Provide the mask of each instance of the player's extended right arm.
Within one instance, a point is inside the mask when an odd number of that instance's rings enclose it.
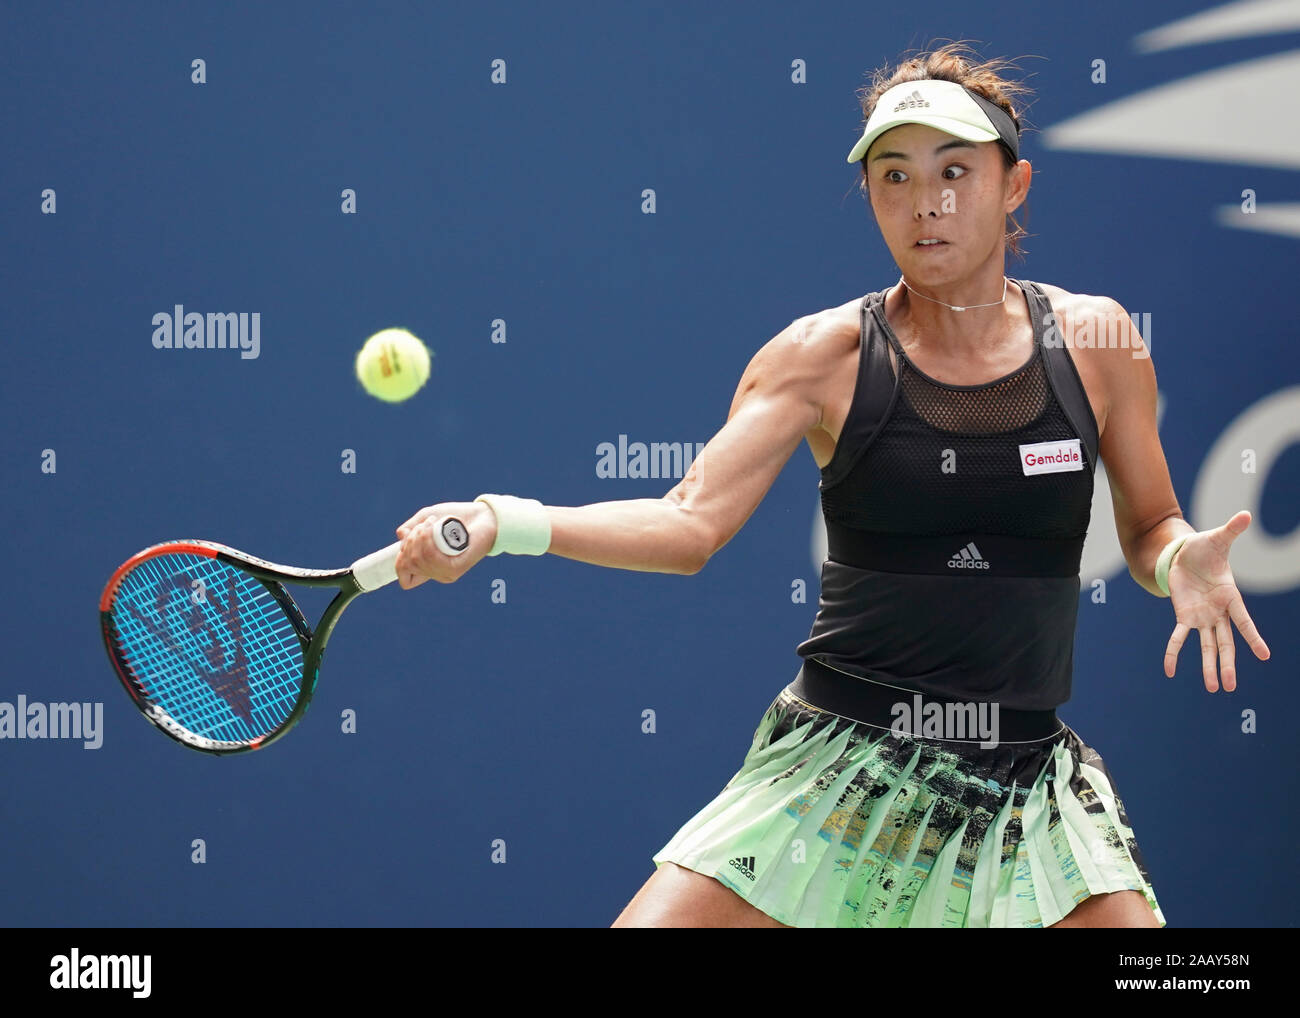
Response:
[[[596,565],[641,571],[694,574],[744,526],[806,434],[821,423],[819,389],[826,367],[801,341],[804,333],[795,322],[755,353],[740,380],[725,424],[694,459],[682,480],[662,497],[602,502],[576,507],[546,506],[553,533],[549,553]]]
[[[552,529],[548,553],[599,566],[639,571],[696,574],[741,528],[751,516],[804,436],[822,423],[821,391],[827,369],[822,348],[807,342],[807,321],[798,319],[755,353],[740,380],[725,424],[695,458],[683,479],[662,497],[608,501],[580,506],[544,506]],[[488,552],[496,536],[495,517],[484,503],[443,503],[422,509],[396,531],[405,544],[398,562],[399,582],[406,589],[430,579],[452,583]],[[471,537],[468,552],[450,559],[437,551],[426,527],[426,539],[407,537],[422,521],[450,513],[461,518]]]

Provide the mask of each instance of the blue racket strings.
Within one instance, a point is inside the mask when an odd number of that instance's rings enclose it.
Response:
[[[303,675],[302,645],[293,623],[266,587],[253,577],[218,560],[180,552],[147,559],[123,576],[112,609],[119,650],[135,677],[138,693],[187,732],[222,743],[251,743],[275,731],[289,716],[299,698]]]

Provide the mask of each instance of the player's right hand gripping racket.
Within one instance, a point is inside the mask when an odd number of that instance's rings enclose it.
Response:
[[[395,565],[401,541],[360,559],[344,570],[313,570],[278,565],[212,542],[189,539],[150,546],[130,558],[112,575],[99,601],[102,632],[108,654],[133,702],[156,727],[182,744],[199,751],[224,755],[260,749],[284,735],[304,714],[313,696],[326,643],[341,613],[355,597],[396,581]],[[313,631],[284,587],[285,582],[311,587],[339,588]],[[446,555],[462,554],[470,540],[462,521],[446,516],[434,525],[435,542]]]

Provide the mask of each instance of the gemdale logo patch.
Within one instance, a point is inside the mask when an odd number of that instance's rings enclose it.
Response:
[[[1022,469],[1025,476],[1048,473],[1083,470],[1083,465],[1079,439],[1062,440],[1018,445]]]

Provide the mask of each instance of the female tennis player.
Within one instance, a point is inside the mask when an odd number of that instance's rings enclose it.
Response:
[[[656,869],[613,926],[960,927],[1154,927],[1166,924],[1118,790],[1102,758],[1055,715],[1070,694],[1081,559],[1098,459],[1106,463],[1119,538],[1133,579],[1152,594],[1171,597],[1175,623],[1163,662],[1170,677],[1188,631],[1199,631],[1206,691],[1235,689],[1233,624],[1260,660],[1270,656],[1233,582],[1228,548],[1251,522],[1244,510],[1212,530],[1197,532],[1181,517],[1156,429],[1156,376],[1139,334],[1116,301],[1004,275],[1005,254],[1023,233],[1011,216],[1027,198],[1032,169],[1019,155],[1020,117],[1011,102],[1025,87],[1002,78],[1005,61],[976,62],[956,42],[879,72],[862,94],[865,129],[851,152],[884,242],[902,273],[898,284],[795,321],[758,351],[741,377],[726,423],[663,499],[637,499],[563,508],[503,494],[424,508],[399,527],[401,585],[455,581],[487,553],[552,554],[612,568],[694,574],[742,528],[802,439],[818,463],[828,542],[819,607],[798,674],[766,710],[736,776],[653,856]],[[438,549],[432,525],[447,514],[459,517],[471,534],[468,550],[451,558]],[[1072,343],[1086,329],[1110,342]]]

